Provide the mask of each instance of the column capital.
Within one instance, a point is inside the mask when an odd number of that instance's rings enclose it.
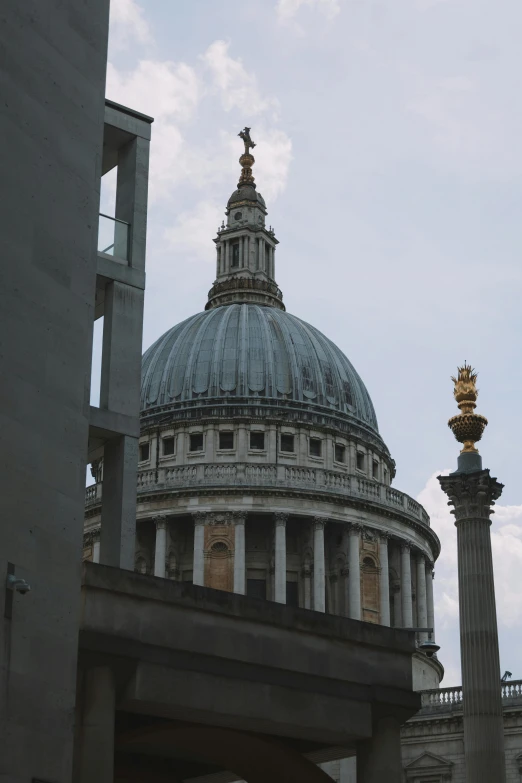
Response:
[[[448,505],[455,507],[451,511],[455,518],[455,524],[468,519],[478,519],[489,520],[493,511],[491,507],[502,493],[503,485],[490,475],[489,469],[468,474],[458,473],[438,477],[442,489],[449,498]]]
[[[388,545],[388,543],[392,537],[390,533],[386,531],[378,531],[377,535],[380,543]]]
[[[314,516],[313,518],[314,530],[324,529],[327,519],[326,517],[318,516]]]
[[[232,521],[234,525],[245,525],[247,517],[247,511],[231,511]]]
[[[155,524],[157,530],[162,529],[166,529],[167,527],[167,515],[165,514],[158,514],[154,516],[153,515],[152,519]]]
[[[193,518],[195,526],[203,526],[207,523],[209,516],[210,512],[198,511],[191,514]]]
[[[401,551],[402,553],[411,552],[413,545],[412,543],[403,539],[400,540]]]
[[[97,528],[92,530],[85,532],[83,536],[83,545],[84,547],[88,546],[92,546],[100,541],[100,537],[101,533],[100,528]]]
[[[289,513],[283,512],[276,512],[274,513],[275,525],[276,527],[280,526],[285,527],[289,517]]]
[[[349,535],[355,535],[360,536],[358,535],[364,534],[363,533],[365,529],[364,525],[360,523],[355,523],[350,522],[348,523],[349,527],[349,530],[348,528]]]

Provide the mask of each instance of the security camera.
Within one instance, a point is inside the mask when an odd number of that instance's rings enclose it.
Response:
[[[24,579],[16,577],[14,574],[9,574],[7,577],[7,588],[24,595],[30,591],[31,589],[30,585]]]
[[[427,640],[418,645],[418,650],[424,653],[428,658],[432,658],[435,653],[440,649],[440,646],[431,640]]]

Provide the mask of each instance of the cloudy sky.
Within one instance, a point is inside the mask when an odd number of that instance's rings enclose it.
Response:
[[[522,495],[520,457],[522,369],[521,328],[522,100],[520,96],[522,5],[518,0],[267,0],[112,0],[107,97],[153,116],[144,348],[172,325],[203,309],[215,269],[213,238],[239,174],[240,128],[249,124],[256,144],[254,173],[279,241],[276,274],[288,310],[318,327],[344,350],[366,383],[376,407],[381,433],[397,462],[396,486],[423,501],[444,547],[436,569],[437,626],[447,686],[459,683],[455,529],[435,476],[456,467],[458,447],[445,423],[456,412],[450,376],[466,358],[480,371],[480,410],[490,421],[481,450],[486,465],[506,486],[492,526],[503,668],[522,679],[522,591],[519,587],[522,564]],[[113,189],[110,176],[104,184],[102,210],[110,212]]]

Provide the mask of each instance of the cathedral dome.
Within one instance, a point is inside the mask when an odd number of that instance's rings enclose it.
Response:
[[[300,319],[277,308],[247,303],[235,303],[208,310],[193,316],[169,330],[148,349],[143,357],[141,400],[142,416],[195,401],[220,400],[231,403],[239,398],[273,406],[275,400],[290,408],[294,403],[345,418],[349,417],[378,434],[377,421],[371,399],[360,377],[342,351],[318,330]]]

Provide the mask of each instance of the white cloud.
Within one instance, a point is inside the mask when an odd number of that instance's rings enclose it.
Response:
[[[167,241],[179,254],[185,254],[191,259],[201,259],[209,263],[215,263],[215,251],[212,239],[216,235],[217,229],[221,222],[223,214],[223,205],[209,200],[200,202],[192,209],[178,214],[174,226],[166,229],[163,235]]]
[[[286,22],[294,18],[302,7],[306,6],[311,7],[324,14],[328,20],[332,20],[340,11],[340,4],[339,0],[278,0],[276,8],[277,14],[280,21]]]
[[[230,44],[219,39],[209,46],[202,58],[211,73],[213,84],[220,97],[223,107],[227,112],[234,108],[238,108],[252,116],[257,115],[271,109],[277,109],[278,103],[273,97],[262,96],[258,86],[256,76],[246,70],[241,60],[230,57],[228,53]]]
[[[110,48],[117,51],[127,49],[134,43],[144,45],[153,43],[153,37],[152,32],[148,23],[144,16],[143,9],[133,0],[111,0],[110,9]]]
[[[459,631],[457,553],[457,537],[454,519],[437,479],[437,475],[446,475],[451,471],[445,470],[433,474],[417,498],[430,514],[431,524],[441,541],[441,554],[436,564],[435,593],[435,616],[436,628],[443,631],[445,642],[440,653],[441,662],[448,667],[446,681],[448,685],[456,684],[448,679],[450,673],[459,672]],[[522,569],[522,506],[503,506],[496,503],[492,520],[491,533],[499,633],[522,626],[522,594],[519,588],[519,576]]]

